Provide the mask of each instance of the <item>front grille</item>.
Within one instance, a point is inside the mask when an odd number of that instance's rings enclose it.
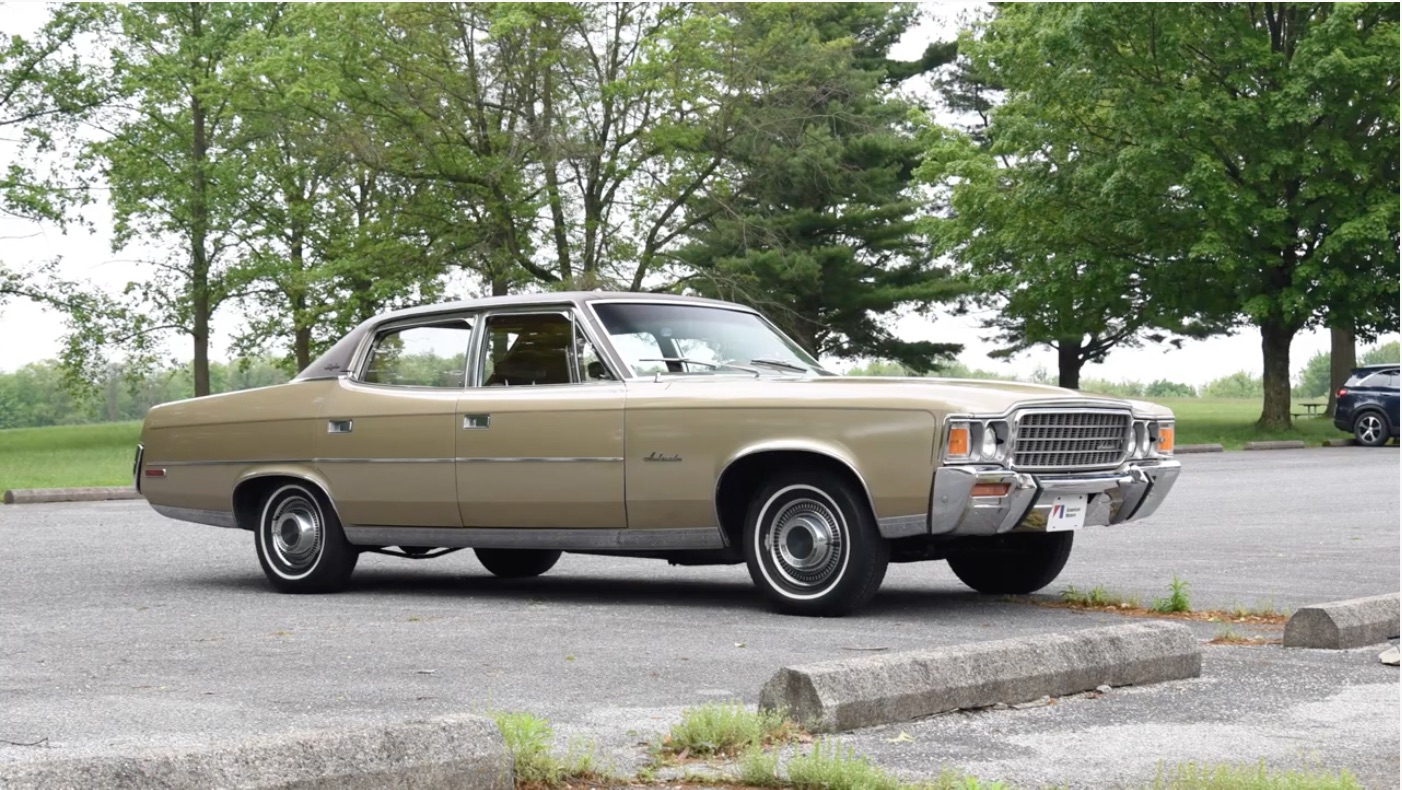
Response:
[[[1126,439],[1130,426],[1130,414],[1122,411],[1027,411],[1018,417],[1011,462],[1014,468],[1031,470],[1052,469],[1080,469],[1117,466],[1124,460]]]

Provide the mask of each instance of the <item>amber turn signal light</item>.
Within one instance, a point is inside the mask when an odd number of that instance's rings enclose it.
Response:
[[[946,455],[951,456],[964,456],[969,453],[970,443],[970,430],[966,427],[955,427],[950,430],[948,439]]]
[[[1170,425],[1160,425],[1158,432],[1158,451],[1161,453],[1169,453],[1173,452],[1174,446],[1174,427]]]
[[[1010,485],[1006,483],[980,483],[974,485],[971,492],[971,496],[978,497],[996,496],[998,497],[1005,496],[1010,489]]]

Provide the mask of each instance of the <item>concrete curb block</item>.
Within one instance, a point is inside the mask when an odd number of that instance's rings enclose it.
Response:
[[[1347,438],[1343,439],[1331,439],[1323,440],[1321,446],[1326,447],[1346,447],[1355,446],[1356,444],[1355,440],[1351,438]]]
[[[1302,449],[1306,446],[1304,442],[1300,440],[1279,440],[1277,441],[1258,441],[1245,443],[1244,449],[1250,451],[1273,450],[1298,449]]]
[[[114,487],[49,488],[45,489],[11,489],[4,492],[3,500],[5,504],[29,504],[60,502],[140,499],[142,495],[129,486]]]
[[[1215,453],[1220,453],[1224,451],[1223,445],[1219,444],[1191,444],[1189,445],[1180,445],[1174,448],[1174,454]]]
[[[81,788],[215,787],[374,790],[385,788],[504,790],[514,787],[513,764],[497,726],[490,720],[475,716],[459,716],[366,729],[313,731],[258,739],[218,749],[181,752],[154,752],[129,757],[58,759],[0,767],[0,785],[10,790]]]
[[[833,732],[908,720],[958,709],[978,708],[1001,703],[1012,704],[1092,690],[1102,685],[1123,686],[1199,677],[1202,665],[1202,649],[1190,628],[1180,623],[1150,622],[1089,629],[1080,631],[832,661],[781,669],[765,684],[760,695],[760,709],[781,709],[813,732]]]
[[[1399,626],[1399,593],[1388,594],[1328,603],[1301,608],[1290,617],[1285,626],[1283,641],[1284,646],[1335,650],[1356,648],[1381,643],[1398,636],[1402,630]]]

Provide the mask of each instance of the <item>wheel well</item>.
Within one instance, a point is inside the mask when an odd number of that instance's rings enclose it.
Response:
[[[770,476],[778,471],[802,467],[828,470],[842,477],[854,487],[874,513],[874,507],[864,483],[855,471],[843,461],[817,452],[797,450],[774,450],[754,453],[735,460],[722,473],[716,489],[716,510],[723,531],[730,546],[735,547],[742,545],[746,514],[753,496]]]
[[[322,506],[329,500],[324,490],[316,483],[308,479],[287,475],[269,475],[250,478],[239,483],[233,491],[233,510],[236,522],[240,528],[251,531],[257,528],[261,507],[264,499],[278,487],[291,483],[295,483],[304,485],[323,499]]]

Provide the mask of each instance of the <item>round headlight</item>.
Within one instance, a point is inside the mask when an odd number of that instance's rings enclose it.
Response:
[[[1126,456],[1133,456],[1137,450],[1136,428],[1136,424],[1132,424],[1127,431],[1124,451]]]
[[[1141,423],[1137,428],[1138,447],[1137,456],[1142,458],[1148,456],[1151,443],[1150,435],[1147,424]]]
[[[981,450],[981,454],[984,459],[991,460],[996,458],[998,451],[998,444],[996,431],[992,425],[985,425],[982,433]]]

